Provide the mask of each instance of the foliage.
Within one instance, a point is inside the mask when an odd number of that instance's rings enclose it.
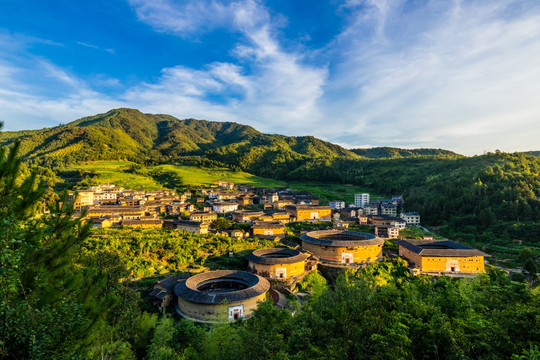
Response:
[[[137,351],[145,355],[150,341],[144,339],[156,325],[152,317],[139,311],[139,296],[130,288],[125,280],[129,275],[125,268],[124,260],[114,253],[98,251],[91,255],[80,251],[80,246],[89,235],[90,225],[74,215],[74,209],[66,199],[66,193],[45,214],[41,213],[46,192],[45,182],[38,183],[39,172],[28,173],[17,156],[19,146],[16,142],[9,151],[1,149],[0,161],[0,358],[33,359],[134,359]]]
[[[206,267],[214,269],[233,266],[237,261],[223,261],[229,258],[229,253],[242,254],[247,250],[254,250],[259,248],[275,246],[274,242],[252,238],[241,240],[232,239],[226,236],[210,234],[206,235],[185,232],[181,230],[161,229],[125,229],[97,229],[93,232],[93,236],[87,239],[83,245],[83,252],[89,256],[103,251],[115,253],[125,260],[125,266],[131,273],[131,277],[136,278],[171,272],[185,271],[191,268],[202,270]],[[235,266],[244,269],[243,260]]]
[[[235,223],[234,221],[226,219],[222,217],[219,217],[219,218],[211,222],[210,225],[212,229],[221,230],[223,230],[232,229]]]
[[[431,236],[435,238],[436,239],[443,239],[443,237],[431,232],[427,232],[422,229],[423,228],[410,226],[403,229],[400,229],[399,233],[400,237],[402,237],[410,239],[421,239],[425,236]]]
[[[312,294],[316,296],[322,294],[328,287],[326,279],[321,275],[317,272],[314,271],[305,276],[297,285],[296,289],[300,292],[307,292]]]

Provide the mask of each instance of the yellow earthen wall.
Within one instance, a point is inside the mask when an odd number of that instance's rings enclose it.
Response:
[[[277,220],[284,220],[288,221],[290,218],[290,214],[286,213],[282,214],[274,214],[272,215],[272,219]]]
[[[408,260],[414,263],[417,267],[421,268],[422,264],[422,259],[420,255],[413,252],[406,248],[402,246],[399,246],[399,256],[403,257]]]
[[[253,231],[253,235],[265,235],[265,231],[272,231],[272,235],[275,235],[284,234],[285,230],[285,228],[254,228]]]
[[[136,224],[126,225],[124,226],[135,228],[162,228],[162,224],[153,224],[139,223],[141,224]]]
[[[378,261],[382,259],[382,245],[359,246],[350,248],[340,247],[327,247],[325,248],[321,246],[309,243],[303,241],[302,248],[325,260],[342,261],[342,253],[348,253],[353,254],[353,261],[357,263],[372,262]]]
[[[182,230],[188,232],[193,232],[199,234],[208,234],[208,227],[204,227],[186,226],[181,225],[176,229]]]
[[[254,263],[250,261],[249,264],[249,268],[255,270],[258,276],[268,277],[272,277],[276,276],[276,268],[287,268],[287,274],[286,272],[287,278],[293,276],[299,276],[304,272],[305,268],[305,261],[289,264],[275,264],[271,265]]]
[[[485,273],[484,262],[484,256],[477,256],[475,257],[422,257],[421,271],[426,272],[447,272],[447,261],[456,260],[459,264],[459,272],[464,273]]]
[[[193,319],[205,321],[225,322],[228,321],[228,310],[230,306],[244,305],[244,319],[249,318],[257,307],[259,302],[266,300],[266,294],[261,294],[263,295],[240,302],[227,303],[210,305],[202,304],[192,303],[181,298],[178,298],[178,307],[183,314]]]
[[[318,214],[318,218],[329,218],[331,215],[331,210],[330,208],[328,209],[300,209],[296,210],[296,214],[297,220],[298,221],[308,220],[311,219],[311,214],[315,212],[319,213]]]

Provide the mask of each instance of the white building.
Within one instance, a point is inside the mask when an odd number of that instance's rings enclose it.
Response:
[[[225,213],[234,211],[238,209],[238,203],[232,202],[217,202],[212,204],[213,211],[217,213]]]
[[[343,201],[331,201],[329,204],[329,205],[332,209],[339,210],[340,210],[346,207],[345,202]]]
[[[87,206],[93,206],[94,204],[94,192],[90,190],[78,190],[76,198],[74,192],[69,192],[68,195],[68,201],[76,203],[74,205],[76,209]]]
[[[374,205],[368,204],[363,207],[363,215],[378,215],[379,209],[377,205]]]
[[[406,213],[401,213],[400,217],[408,224],[406,225],[415,225],[420,224],[420,214],[416,212],[408,212]]]
[[[397,214],[397,206],[393,204],[382,204],[381,207],[381,214],[384,215],[394,216],[394,218]]]
[[[105,193],[94,193],[94,205],[98,204],[116,202],[117,198],[117,193],[107,193],[103,192]]]
[[[267,203],[274,203],[278,201],[279,201],[279,195],[276,193],[271,193],[266,195],[266,199]]]
[[[370,203],[370,197],[369,193],[364,193],[360,194],[356,194],[354,195],[354,199],[355,207],[361,207],[363,208]]]

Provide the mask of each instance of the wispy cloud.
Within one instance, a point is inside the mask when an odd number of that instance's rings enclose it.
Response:
[[[77,44],[82,46],[85,47],[90,48],[95,50],[104,51],[108,52],[112,54],[114,53],[114,49],[110,49],[110,48],[103,49],[95,45],[84,42],[78,41]]]
[[[190,69],[183,66],[165,69],[160,80],[152,84],[145,84],[130,90],[127,95],[127,100],[138,104],[145,109],[154,110],[166,108],[171,112],[182,117],[198,116],[218,120],[233,120],[253,125],[264,131],[290,130],[298,134],[305,132],[305,119],[317,119],[321,117],[316,101],[323,93],[322,89],[328,70],[303,64],[301,55],[284,51],[274,35],[274,25],[266,8],[255,1],[242,1],[223,4],[216,2],[184,2],[180,5],[169,1],[158,2],[137,0],[132,2],[142,20],[162,31],[166,31],[183,36],[198,29],[224,26],[243,35],[243,41],[230,50],[237,59],[237,63],[212,63],[201,69]],[[205,11],[199,8],[206,4]]]
[[[540,135],[537,104],[540,100],[540,64],[537,60],[540,55],[540,9],[532,3],[530,8],[519,8],[515,2],[500,2],[464,3],[435,2],[407,12],[400,11],[398,3],[395,8],[386,11],[384,34],[385,42],[377,44],[358,37],[358,21],[354,22],[336,43],[341,47],[339,51],[347,55],[339,65],[326,95],[330,104],[324,108],[343,113],[343,124],[349,124],[346,132],[338,127],[328,136],[343,140],[350,146],[366,143],[381,145],[435,146],[456,149],[470,154],[497,147],[506,150],[523,150],[524,138],[529,142]],[[342,101],[335,101],[344,91],[349,95]],[[364,21],[365,11],[357,14]],[[376,12],[372,16],[379,18],[382,13]],[[351,133],[359,134],[353,141]]]
[[[59,123],[64,123],[89,114],[106,111],[112,107],[117,107],[123,105],[121,101],[111,99],[105,95],[95,91],[84,81],[74,74],[40,57],[33,56],[27,49],[29,45],[27,42],[36,42],[35,38],[31,37],[11,36],[4,35],[0,40],[0,76],[0,121],[4,121],[5,125],[4,130],[12,130],[53,126]],[[55,42],[49,44],[56,46]]]

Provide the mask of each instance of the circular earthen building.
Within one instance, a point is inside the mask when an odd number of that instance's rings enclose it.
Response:
[[[258,249],[247,255],[247,259],[249,262],[249,269],[258,275],[268,278],[275,279],[286,279],[303,274],[306,267],[306,263],[307,255],[297,250],[286,248],[270,248],[266,249]]]
[[[200,322],[222,322],[231,321],[241,317],[249,318],[260,302],[266,300],[266,294],[270,287],[269,281],[261,277],[247,272],[231,270],[221,270],[198,274],[178,283],[174,290],[177,297],[177,311],[181,316]]]
[[[310,252],[321,260],[329,262],[336,262],[346,264],[367,264],[382,260],[382,247],[385,241],[375,236],[376,235],[361,232],[337,230],[324,230],[320,231],[313,231],[301,236],[302,244],[302,248]]]

